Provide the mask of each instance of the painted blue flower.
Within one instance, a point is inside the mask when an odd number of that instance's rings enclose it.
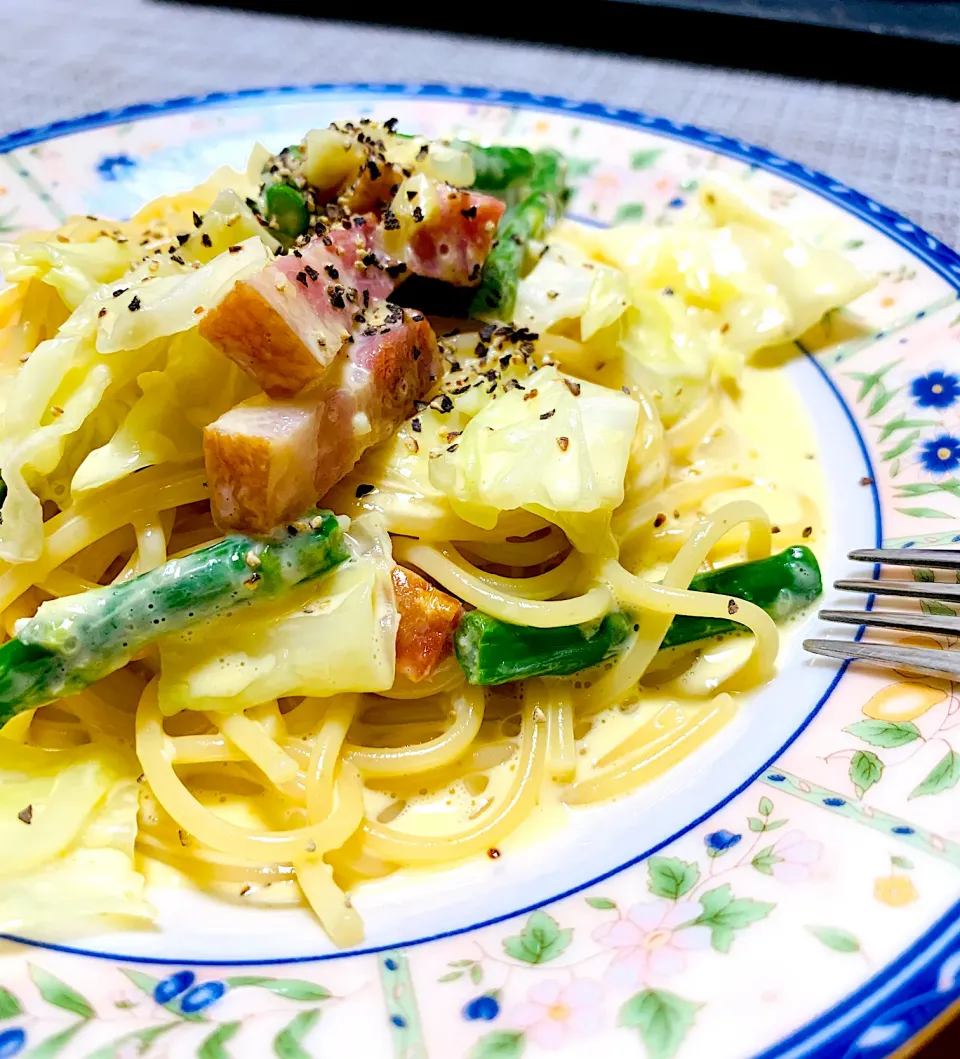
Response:
[[[720,856],[738,844],[742,840],[742,835],[725,829],[722,829],[705,835],[704,840],[709,856],[714,857]]]
[[[669,208],[676,209],[683,207],[685,204],[685,199],[679,196],[670,200],[668,204]]]
[[[160,981],[155,986],[153,995],[156,1002],[161,1005],[169,1002],[191,987],[195,980],[195,973],[186,969],[175,973]]]
[[[0,1059],[11,1059],[21,1053],[26,1045],[26,1032],[21,1028],[17,1027],[0,1032]]]
[[[920,458],[925,469],[934,474],[944,474],[954,471],[960,464],[960,439],[944,434],[924,443],[921,449]]]
[[[490,994],[486,994],[477,997],[466,1004],[462,1013],[465,1019],[472,1020],[492,1021],[500,1014],[500,1005],[496,997]]]
[[[954,404],[960,396],[960,379],[955,375],[937,371],[933,371],[926,375],[916,378],[911,385],[911,392],[917,404],[922,407],[942,409]]]
[[[95,168],[103,180],[110,181],[117,181],[123,179],[138,163],[126,153],[112,156],[104,156]]]
[[[210,981],[194,987],[183,996],[180,1005],[182,1011],[188,1015],[202,1010],[210,1006],[222,997],[227,989],[222,981]]]

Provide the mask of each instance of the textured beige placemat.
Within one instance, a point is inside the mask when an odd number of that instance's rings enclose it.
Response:
[[[496,85],[623,105],[711,128],[772,149],[824,171],[899,210],[953,246],[960,246],[960,103],[769,76],[416,32],[154,3],[149,0],[0,0],[0,133],[123,104],[178,95],[285,83],[362,80],[423,80]]]

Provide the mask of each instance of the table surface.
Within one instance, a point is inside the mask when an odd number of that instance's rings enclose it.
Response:
[[[143,100],[248,86],[338,80],[423,80],[486,84],[573,96],[631,107],[708,127],[768,147],[829,174],[890,205],[953,245],[960,245],[960,104],[943,100],[714,68],[393,29],[254,14],[141,0],[4,0],[0,5],[0,132]]]
[[[129,0],[33,0],[15,5],[7,0],[0,7],[0,133],[132,102],[235,88],[335,80],[443,81],[492,85],[571,96],[630,107],[707,127],[769,148],[828,173],[900,211],[948,243],[960,247],[960,102],[729,70],[394,29]],[[960,1032],[951,1030],[923,1052],[923,1059],[959,1054]]]

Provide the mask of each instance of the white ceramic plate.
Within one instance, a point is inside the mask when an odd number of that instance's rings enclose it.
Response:
[[[548,840],[498,860],[447,871],[416,887],[388,880],[356,898],[368,929],[364,951],[338,954],[306,911],[241,909],[182,888],[157,891],[159,930],[91,936],[38,936],[0,941],[0,1056],[75,1056],[362,1056],[366,1059],[507,1059],[544,1054],[693,1059],[755,1056],[889,1056],[960,997],[960,946],[954,903],[960,869],[960,739],[954,731],[960,701],[953,687],[918,689],[897,676],[844,673],[804,657],[794,636],[781,656],[780,674],[718,738],[632,798],[593,810]],[[841,236],[846,253],[882,278],[874,291],[824,323],[786,370],[813,420],[830,499],[829,531],[821,556],[826,582],[847,573],[846,551],[875,543],[951,545],[960,533],[960,377],[949,370],[960,350],[960,258],[909,222],[837,182],[749,145],[633,112],[487,89],[368,85],[256,91],[134,107],[8,136],[0,148],[0,232],[53,226],[70,213],[129,215],[146,199],[191,185],[221,163],[242,167],[256,138],[276,149],[337,117],[398,117],[405,130],[554,145],[570,157],[577,185],[572,214],[597,225],[642,214],[653,220],[681,207],[707,169],[719,168],[742,178],[788,221]],[[871,720],[879,693],[900,722]]]

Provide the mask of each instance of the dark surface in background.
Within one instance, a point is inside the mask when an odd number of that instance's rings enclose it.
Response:
[[[622,0],[622,2],[651,4],[683,9],[709,11],[839,28],[947,43],[960,44],[960,4],[951,0]]]
[[[580,4],[576,18],[554,18],[558,8],[539,3],[515,3],[506,18],[497,9],[471,2],[419,6],[409,2],[384,7],[374,4],[351,6],[343,20],[439,31],[764,72],[960,99],[960,44],[898,35],[922,22],[926,33],[943,32],[960,43],[960,3],[930,0],[796,0],[594,0]],[[206,5],[307,17],[330,18],[331,8],[298,0],[206,0]],[[875,10],[895,14],[887,23],[890,32],[836,27]],[[337,81],[335,56],[318,56],[316,81]],[[831,25],[788,20],[795,18],[811,19],[817,14]],[[576,85],[570,85],[569,94],[576,97]]]

